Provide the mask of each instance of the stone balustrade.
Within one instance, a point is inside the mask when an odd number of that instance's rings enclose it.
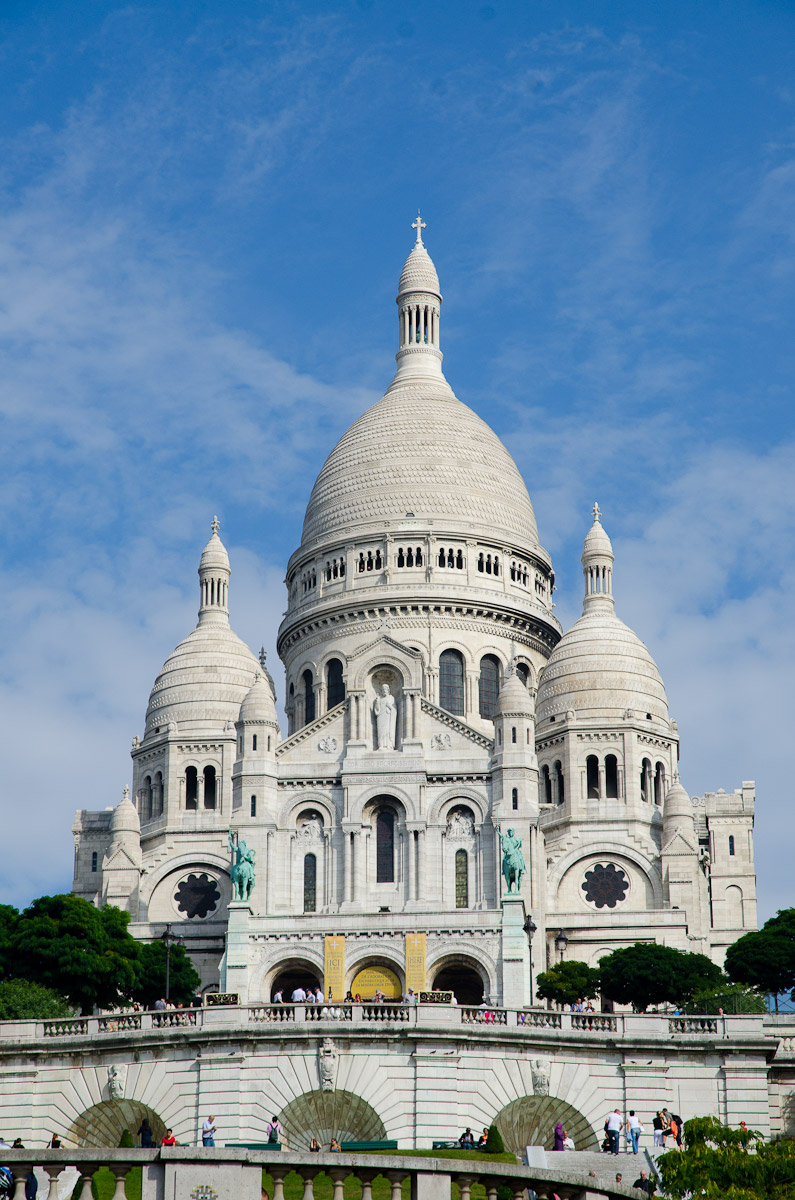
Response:
[[[394,1003],[331,1003],[325,1004],[285,1003],[131,1012],[57,1020],[0,1022],[0,1041],[101,1038],[105,1035],[132,1034],[154,1030],[224,1028],[251,1026],[312,1026],[345,1024],[352,1027],[396,1026],[443,1030],[460,1027],[483,1030],[499,1027],[501,1032],[526,1030],[534,1036],[604,1036],[621,1039],[636,1037],[704,1037],[719,1038],[775,1036],[790,1053],[795,1044],[795,1017],[772,1019],[762,1015],[734,1016],[674,1016],[656,1013],[636,1014],[578,1013],[540,1009],[515,1010],[492,1007]]]
[[[604,1170],[605,1179],[580,1173],[466,1159],[364,1154],[318,1154],[214,1148],[170,1147],[154,1150],[123,1150],[94,1148],[78,1150],[3,1150],[0,1155],[16,1180],[13,1200],[24,1200],[26,1177],[36,1167],[50,1178],[50,1196],[57,1195],[58,1178],[66,1169],[79,1185],[78,1200],[91,1200],[92,1175],[104,1165],[116,1178],[113,1200],[124,1200],[126,1176],[133,1167],[142,1167],[142,1200],[155,1200],[166,1195],[173,1200],[188,1200],[192,1197],[234,1196],[236,1200],[260,1200],[263,1169],[273,1180],[272,1200],[284,1200],[284,1179],[293,1170],[303,1179],[303,1200],[314,1200],[314,1179],[323,1172],[334,1182],[333,1200],[344,1200],[346,1180],[354,1181],[362,1200],[372,1200],[374,1179],[381,1174],[390,1183],[392,1200],[401,1200],[403,1183],[410,1179],[412,1200],[450,1200],[452,1182],[458,1184],[461,1200],[469,1200],[474,1183],[483,1184],[488,1200],[496,1200],[498,1186],[508,1184],[517,1200],[523,1200],[529,1188],[542,1200],[551,1200],[555,1194],[563,1200],[615,1200],[639,1195],[634,1188],[608,1181],[612,1170]]]

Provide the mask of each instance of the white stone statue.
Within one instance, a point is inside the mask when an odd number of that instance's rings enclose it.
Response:
[[[373,711],[376,719],[377,749],[395,750],[397,715],[397,705],[388,684],[384,683],[381,687],[381,694],[374,700]]]
[[[318,1049],[318,1073],[322,1091],[333,1091],[335,1087],[337,1070],[338,1052],[333,1040],[325,1037]]]
[[[125,1065],[118,1066],[112,1065],[107,1068],[108,1084],[108,1094],[110,1099],[115,1100],[123,1099],[125,1090],[127,1070]]]
[[[530,1060],[533,1087],[534,1094],[539,1095],[548,1095],[550,1084],[550,1065],[548,1060],[538,1058]]]

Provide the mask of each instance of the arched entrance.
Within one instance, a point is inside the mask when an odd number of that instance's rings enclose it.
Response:
[[[446,960],[437,971],[433,980],[433,990],[452,991],[459,1005],[476,1006],[481,1004],[484,998],[484,983],[481,974],[471,963],[464,960]]]
[[[350,990],[355,997],[358,993],[363,1001],[372,999],[377,989],[383,992],[387,1000],[402,1000],[403,991],[401,981],[390,963],[372,962],[358,969],[351,982]]]
[[[135,1146],[140,1146],[139,1130],[144,1118],[148,1118],[152,1131],[155,1145],[159,1145],[166,1131],[165,1122],[150,1108],[139,1101],[120,1099],[101,1102],[83,1112],[72,1125],[69,1136],[79,1147],[119,1148],[123,1133],[127,1130],[132,1136]]]
[[[310,986],[316,989],[322,986],[322,979],[316,967],[310,963],[299,960],[293,960],[282,965],[277,971],[271,982],[269,999],[272,1001],[277,991],[281,990],[284,1003],[290,1002],[293,991],[300,987],[306,991]]]
[[[523,1155],[526,1145],[542,1145],[548,1150],[553,1149],[555,1123],[561,1121],[568,1135],[573,1139],[576,1151],[599,1151],[599,1143],[592,1127],[585,1117],[571,1105],[551,1095],[520,1097],[503,1108],[494,1119],[503,1139],[506,1150]]]
[[[316,1137],[325,1151],[332,1139],[364,1141],[386,1139],[386,1129],[381,1119],[372,1107],[360,1097],[347,1091],[325,1091],[317,1090],[300,1095],[284,1108],[279,1118],[283,1128],[283,1139],[288,1150],[307,1151],[312,1137]]]

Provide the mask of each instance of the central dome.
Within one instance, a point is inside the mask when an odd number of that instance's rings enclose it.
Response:
[[[329,455],[316,480],[307,506],[302,537],[302,548],[338,535],[347,535],[363,525],[403,520],[410,513],[419,520],[433,520],[443,530],[487,534],[491,538],[527,547],[538,547],[538,534],[534,512],[526,486],[507,448],[476,413],[457,399],[443,377],[437,382],[399,381],[349,428]]]

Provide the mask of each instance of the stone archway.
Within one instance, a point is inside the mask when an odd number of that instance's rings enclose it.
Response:
[[[437,968],[433,980],[433,990],[442,991],[452,991],[458,1004],[475,1007],[483,1002],[485,991],[483,978],[481,973],[472,961],[463,957],[446,958]]]
[[[283,1129],[283,1139],[288,1150],[307,1151],[312,1137],[316,1138],[326,1151],[333,1137],[340,1142],[382,1140],[386,1138],[385,1126],[375,1110],[359,1096],[346,1091],[325,1091],[317,1090],[302,1094],[287,1104],[279,1116]]]
[[[154,1143],[158,1146],[166,1131],[166,1124],[156,1112],[139,1101],[124,1099],[103,1101],[84,1111],[75,1121],[70,1129],[69,1138],[80,1147],[118,1148],[125,1129],[129,1131],[136,1146],[140,1144],[138,1131],[144,1118],[148,1118],[152,1130]]]
[[[310,984],[316,989],[323,986],[322,972],[314,965],[306,960],[294,959],[289,959],[277,966],[269,988],[268,1002],[272,1002],[273,997],[277,991],[282,990],[284,1003],[289,1003],[294,990],[300,987],[305,990]]]
[[[552,1096],[542,1095],[521,1097],[506,1105],[492,1120],[499,1130],[507,1150],[522,1155],[527,1145],[540,1145],[549,1150],[553,1149],[555,1123],[561,1121],[567,1133],[573,1140],[577,1151],[599,1151],[599,1141],[589,1121],[570,1104]]]

